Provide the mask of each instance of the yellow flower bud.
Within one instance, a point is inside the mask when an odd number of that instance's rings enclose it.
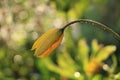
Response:
[[[50,30],[44,34],[37,40],[35,42],[33,45],[31,50],[34,50],[35,48],[35,54],[34,54],[36,57],[43,58],[49,55],[52,51],[58,47],[61,42],[63,38],[63,35],[64,29],[62,29],[54,28]]]

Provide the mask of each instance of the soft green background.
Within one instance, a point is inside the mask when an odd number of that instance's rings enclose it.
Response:
[[[54,27],[61,27],[67,23],[73,20],[80,19],[89,19],[93,20],[98,21],[108,26],[118,33],[120,34],[120,0],[0,0],[0,80],[84,80],[88,79],[91,80],[120,80],[120,41],[119,41],[111,34],[103,30],[92,24],[83,23],[81,24],[75,24],[68,28],[65,32],[65,36],[61,46],[51,54],[48,58],[44,59],[38,59],[32,55],[35,52],[30,50],[35,40],[45,32],[50,29]],[[98,43],[99,43],[106,46],[112,45],[116,45],[117,49],[112,55],[108,54],[103,61],[107,64],[107,69],[105,69],[106,71],[102,70],[101,72],[90,77],[86,75],[83,66],[88,65],[86,64],[82,65],[82,61],[85,62],[92,53],[93,55],[92,51],[94,48],[91,46],[93,39],[97,39]],[[78,46],[80,42],[80,40],[86,41],[87,43],[81,45],[85,48],[83,49],[79,48]],[[79,50],[83,50],[82,53],[84,54],[78,54]],[[62,73],[60,68],[58,67],[60,67],[65,68]],[[88,57],[82,57],[86,55],[82,55],[87,53]],[[77,79],[74,74],[78,75]],[[70,74],[75,72],[73,71],[77,71],[73,74]],[[94,49],[97,50],[97,47]],[[79,61],[79,57],[80,59],[81,61]],[[77,56],[79,55],[80,57]]]

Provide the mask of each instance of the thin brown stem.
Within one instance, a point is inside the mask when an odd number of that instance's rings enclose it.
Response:
[[[99,22],[87,19],[79,19],[81,20],[77,20],[70,22],[63,27],[62,29],[64,29],[71,25],[72,24],[80,22],[80,23],[84,22],[87,23],[91,23],[97,25],[104,30],[111,32],[120,42],[120,35],[107,26]]]

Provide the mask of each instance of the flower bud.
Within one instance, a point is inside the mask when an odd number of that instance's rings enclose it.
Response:
[[[34,50],[35,48],[35,54],[34,54],[36,57],[43,58],[49,55],[52,51],[58,47],[61,42],[63,38],[63,35],[64,29],[62,29],[54,28],[50,30],[44,34],[37,40],[35,42],[33,45],[31,50]]]

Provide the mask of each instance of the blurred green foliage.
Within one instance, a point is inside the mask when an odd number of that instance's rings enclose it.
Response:
[[[77,47],[77,51],[76,52],[78,53],[71,53],[72,54],[77,55],[74,57],[69,56],[70,52],[66,51],[67,50],[67,46],[63,51],[63,52],[58,53],[56,57],[57,57],[56,62],[52,61],[52,59],[50,58],[44,59],[43,61],[47,68],[50,70],[59,74],[65,78],[67,78],[75,80],[103,80],[104,78],[104,77],[108,80],[112,79],[113,80],[118,80],[113,77],[115,77],[114,73],[114,69],[118,66],[112,66],[117,64],[116,61],[110,66],[107,64],[103,62],[112,54],[110,53],[113,53],[116,49],[116,47],[112,45],[106,46],[105,47],[98,44],[99,43],[95,40],[92,41],[91,46],[92,50],[91,48],[91,52],[90,54],[90,49],[85,40],[83,39],[81,39],[78,43]],[[100,72],[102,69],[109,73],[110,71],[110,74],[108,75],[113,75],[111,78],[111,76],[107,76],[107,77],[103,75],[100,75]],[[71,46],[71,49],[73,49],[73,46]],[[37,64],[41,64],[40,62]],[[115,58],[114,55],[113,57]],[[109,68],[110,67],[112,68]]]
[[[45,59],[37,59],[33,56],[33,52],[31,51],[30,50],[33,43],[41,34],[54,26],[55,27],[60,27],[64,24],[65,24],[69,21],[82,18],[86,18],[102,22],[102,23],[106,24],[116,31],[116,32],[120,33],[120,9],[119,11],[120,4],[119,6],[120,1],[118,0],[72,0],[74,1],[66,0],[35,0],[37,1],[31,0],[1,0],[0,3],[0,80],[70,80],[68,79],[73,80],[73,79],[80,80],[86,80],[87,77],[88,79],[89,80],[119,80],[120,74],[120,57],[119,53],[120,49],[120,44],[112,35],[107,32],[103,31],[102,30],[91,26],[95,26],[94,25],[88,24],[84,24],[78,25],[80,24],[73,25],[73,27],[66,30],[65,34],[65,38],[63,41],[62,46],[60,46],[56,51],[55,50],[51,56]],[[98,63],[98,65],[100,61],[100,65],[104,63],[104,67],[103,68],[99,67],[103,70],[96,74],[96,73],[90,76],[88,76],[86,72],[87,71],[87,67],[89,64]],[[102,45],[98,45],[97,39],[101,44],[102,42],[105,46],[104,48]],[[115,46],[113,46],[108,46],[111,44],[116,45]],[[81,38],[85,37],[86,41]],[[115,51],[114,53],[115,54],[111,54],[114,50]],[[97,40],[93,40],[95,37]],[[116,52],[114,47],[116,46],[116,50]]]

